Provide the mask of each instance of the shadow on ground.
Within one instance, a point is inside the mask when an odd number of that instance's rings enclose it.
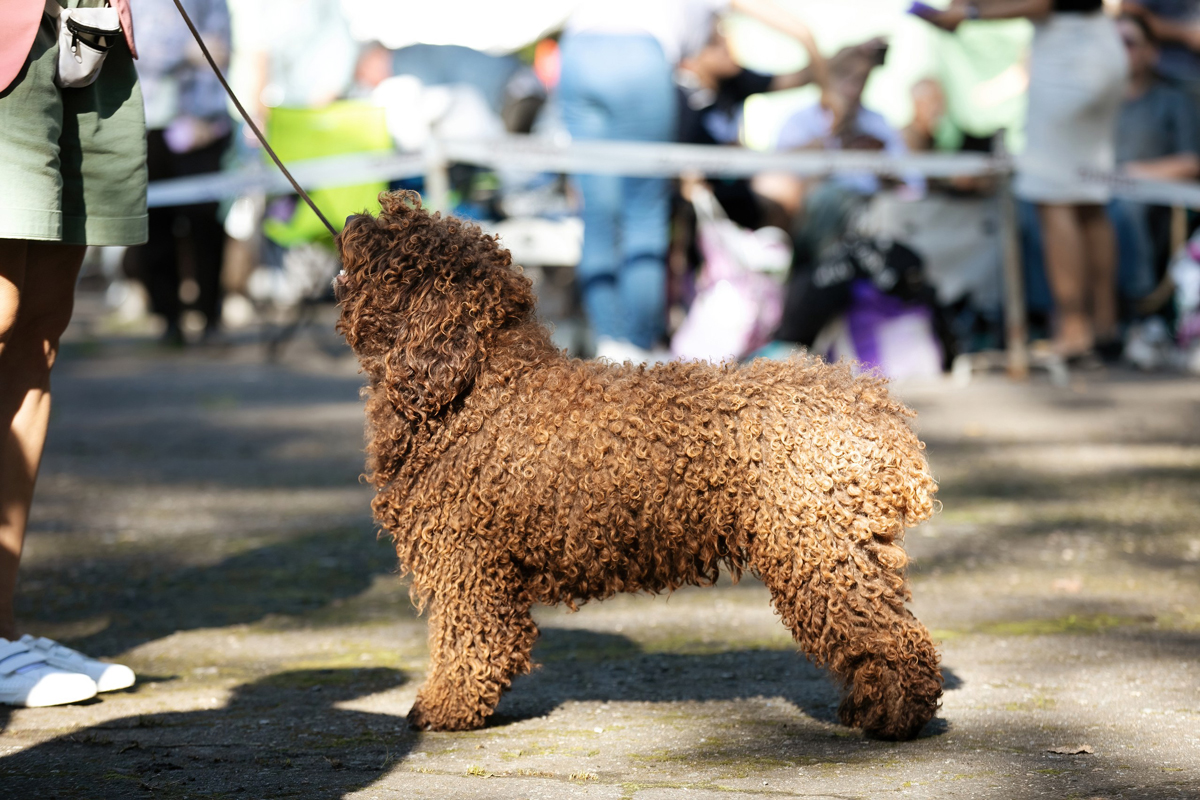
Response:
[[[802,775],[838,775],[850,792],[787,791],[772,781],[772,793],[786,797],[854,798],[911,795],[928,798],[954,798],[977,797],[1022,800],[1051,797],[1078,800],[1174,800],[1196,797],[1194,786],[1185,775],[1163,774],[1162,765],[1135,752],[1094,747],[1091,753],[1066,754],[1050,752],[1051,746],[1074,745],[1087,741],[1086,733],[1063,726],[1049,739],[1044,725],[1007,725],[1005,733],[1012,741],[1038,743],[1028,747],[1008,746],[998,749],[986,738],[975,738],[971,732],[955,731],[951,737],[929,740],[928,730],[915,742],[888,742],[836,735],[814,735],[812,730],[765,719],[742,725],[747,735],[734,738],[709,737],[697,745],[669,753],[659,761],[685,768],[718,765],[728,769],[733,777],[767,774],[772,770],[816,767]],[[972,759],[971,752],[992,751],[986,761]],[[869,777],[871,789],[863,793],[863,779]],[[1152,782],[1145,781],[1145,774],[1157,774]],[[905,766],[922,765],[916,773]]]
[[[638,643],[620,634],[573,629],[543,628],[533,657],[540,665],[530,675],[519,677],[501,702],[489,725],[503,725],[545,716],[566,702],[695,702],[728,701],[755,698],[782,698],[816,721],[840,725],[836,712],[842,694],[827,672],[812,665],[797,650],[727,649],[706,653],[646,653]],[[942,667],[947,691],[963,685],[951,669]],[[934,720],[925,730],[923,736],[939,735],[948,729],[942,720]]]
[[[410,753],[418,738],[399,717],[338,709],[335,704],[401,686],[407,678],[392,669],[301,670],[281,673],[238,688],[225,708],[121,718],[55,738],[0,760],[0,776],[5,797],[110,798],[180,797],[184,795],[270,797],[337,798],[375,782]]]
[[[97,657],[111,656],[178,631],[220,627],[255,622],[271,615],[308,615],[335,602],[354,597],[370,587],[375,577],[396,572],[396,555],[388,542],[378,540],[373,529],[323,531],[294,537],[234,555],[212,565],[179,567],[150,560],[94,558],[74,565],[33,566],[23,571],[17,614],[24,620],[51,620],[69,630],[70,623],[95,619],[98,612],[108,619],[98,632],[62,637],[65,642]],[[395,609],[398,615],[410,616],[414,613],[406,597]]]
[[[1083,481],[1078,473],[1055,475],[1011,468],[1004,471],[976,472],[939,487],[938,498],[951,509],[960,503],[999,500],[1014,500],[1022,502],[1052,501],[1063,502],[1109,498],[1115,494],[1128,494],[1151,486],[1163,492],[1171,490],[1193,498],[1200,483],[1200,467],[1155,467],[1131,465],[1109,468],[1098,474],[1088,474]]]
[[[362,470],[362,421],[359,394],[362,377],[317,375],[277,366],[184,360],[134,366],[112,365],[117,374],[96,372],[88,362],[68,360],[56,373],[55,416],[46,451],[45,474],[72,476],[102,484],[115,481],[119,487],[144,485],[165,487],[196,485],[237,489],[326,487],[354,484]]]

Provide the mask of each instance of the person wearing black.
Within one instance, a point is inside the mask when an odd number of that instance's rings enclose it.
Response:
[[[146,106],[148,171],[150,182],[220,171],[223,157],[234,137],[225,93],[194,41],[172,0],[138,0],[139,34],[146,42],[137,66]],[[181,278],[189,272],[195,283],[194,297],[185,298],[204,316],[204,343],[218,343],[221,314],[221,280],[225,240],[223,221],[219,216],[217,202],[149,210],[149,241],[143,247],[130,249],[126,257],[129,270],[144,281],[153,312],[166,322],[162,342],[171,348],[185,345],[182,320],[185,303],[180,294]],[[231,20],[226,0],[185,0],[188,12],[220,64],[228,64],[232,45]]]
[[[809,68],[785,75],[775,76],[743,68],[734,58],[726,38],[719,26],[715,26],[705,46],[694,55],[683,59],[675,72],[675,82],[678,94],[677,140],[682,143],[708,145],[741,145],[744,102],[752,95],[803,86],[812,82],[813,76]],[[765,224],[763,200],[753,193],[749,179],[714,179],[709,181],[715,197],[733,221],[747,228],[757,228]]]
[[[814,83],[815,76],[811,66],[786,74],[773,75],[750,70],[739,65],[720,26],[716,24],[706,45],[694,55],[682,60],[674,76],[679,95],[678,108],[677,138],[680,143],[711,145],[741,145],[744,102],[752,95],[798,88]],[[750,179],[718,179],[709,181],[714,194],[731,219],[743,227],[755,228],[774,223],[786,227],[786,221],[775,219],[779,212],[774,203],[753,191]],[[882,39],[872,39],[857,47],[875,57],[887,48]]]

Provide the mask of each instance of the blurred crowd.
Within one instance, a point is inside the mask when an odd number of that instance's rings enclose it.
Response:
[[[564,345],[584,354],[646,362],[675,357],[738,358],[804,348],[875,364],[896,377],[941,372],[958,354],[1001,346],[1000,235],[995,178],[963,177],[926,181],[918,172],[843,174],[804,180],[780,171],[732,180],[687,173],[678,180],[591,175],[565,176],[450,165],[448,202],[452,210],[500,233],[535,276],[552,316],[586,318],[585,328],[564,327]],[[432,140],[532,133],[553,140],[624,140],[746,147],[746,103],[754,97],[782,91],[792,106],[773,135],[775,151],[877,151],[896,158],[925,151],[993,152],[1020,138],[1012,130],[962,131],[953,93],[932,73],[910,82],[911,121],[900,127],[864,102],[864,89],[889,57],[889,41],[880,36],[822,53],[798,4],[761,0],[583,0],[564,22],[516,52],[497,54],[455,45],[415,44],[397,49],[355,38],[339,0],[183,0],[202,35],[284,161],[371,151],[421,152]],[[1185,363],[1196,311],[1186,296],[1198,263],[1184,245],[1196,224],[1190,212],[1113,198],[1113,175],[1179,182],[1200,178],[1200,0],[1150,0],[1106,6],[1099,0],[956,0],[940,11],[915,3],[910,13],[953,36],[996,19],[1026,17],[1034,22],[1033,46],[1003,76],[1027,91],[1028,113],[1016,185],[1031,320],[1048,353],[1080,368],[1124,358],[1146,369]],[[113,302],[145,302],[163,321],[164,344],[221,343],[223,321],[235,324],[303,303],[336,268],[328,234],[296,197],[249,197],[151,211],[149,244],[127,250],[120,271],[145,287],[136,293],[120,282]],[[242,168],[263,160],[257,141],[238,117],[170,0],[132,0],[143,50],[137,65],[146,104],[151,181]],[[750,16],[796,41],[808,56],[804,68],[775,75],[746,68],[730,18]],[[372,204],[384,182],[313,193],[334,221]],[[571,268],[569,281],[553,278],[558,267]],[[394,184],[423,190],[423,178]]]

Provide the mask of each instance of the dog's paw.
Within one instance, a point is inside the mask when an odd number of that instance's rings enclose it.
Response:
[[[856,675],[852,689],[839,706],[838,715],[845,725],[862,729],[869,737],[892,741],[907,741],[916,737],[938,710],[942,686],[940,675],[935,672],[934,676],[915,674],[903,675],[896,671],[876,664],[861,668]]]
[[[425,710],[419,698],[414,703],[407,716],[407,721],[410,728],[417,731],[425,731],[434,729],[434,724]]]
[[[915,738],[936,711],[936,707],[893,706],[875,699],[866,699],[852,695],[844,699],[838,710],[839,719],[847,726],[861,729],[868,737],[888,741],[906,741]]]
[[[456,716],[452,713],[447,713],[444,708],[436,705],[430,707],[419,696],[407,715],[407,721],[411,729],[418,731],[461,731],[472,730],[482,727],[485,720],[480,714],[468,714]]]

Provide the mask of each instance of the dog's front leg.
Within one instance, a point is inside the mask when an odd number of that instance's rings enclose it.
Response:
[[[436,588],[429,617],[430,665],[428,675],[408,716],[411,726],[425,730],[466,730],[481,727],[493,711],[514,676],[528,672],[531,667],[530,653],[538,632],[530,612],[530,602],[513,597],[515,585],[473,574],[463,581],[461,574],[450,580],[458,585]]]

